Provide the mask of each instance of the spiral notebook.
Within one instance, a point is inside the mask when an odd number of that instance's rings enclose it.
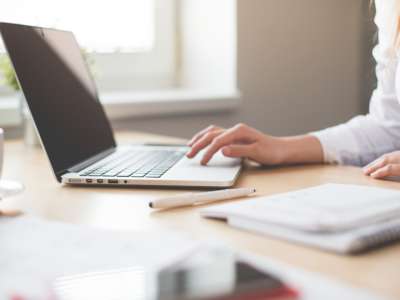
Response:
[[[210,218],[226,219],[229,225],[242,229],[265,234],[269,236],[344,254],[357,253],[400,240],[400,191],[373,187],[338,184],[327,184],[319,186],[282,194],[266,197],[260,197],[250,200],[209,207],[202,210],[200,215]]]

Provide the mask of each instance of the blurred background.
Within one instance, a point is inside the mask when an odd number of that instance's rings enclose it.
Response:
[[[51,1],[3,0],[0,6],[0,21],[12,22],[71,30],[75,33],[98,86],[100,97],[115,129],[124,129],[187,137],[211,123],[229,127],[238,122],[244,122],[266,132],[277,135],[290,135],[314,130],[345,121],[353,116],[367,111],[370,94],[375,85],[374,64],[371,52],[376,41],[373,21],[374,13],[367,0],[305,0],[301,1],[283,0],[140,0],[101,2],[70,0]],[[21,134],[20,92],[12,83],[3,49],[0,45],[2,59],[0,81],[0,127],[4,127],[9,137]]]

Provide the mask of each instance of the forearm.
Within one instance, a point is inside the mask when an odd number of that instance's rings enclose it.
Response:
[[[290,164],[313,163],[322,163],[324,160],[323,149],[319,139],[311,135],[300,135],[302,136],[285,137],[279,138],[281,145],[282,153],[281,160],[281,164]]]

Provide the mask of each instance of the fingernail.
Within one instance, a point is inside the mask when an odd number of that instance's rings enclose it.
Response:
[[[230,155],[231,153],[231,149],[229,148],[224,148],[222,151],[223,154],[226,155]]]

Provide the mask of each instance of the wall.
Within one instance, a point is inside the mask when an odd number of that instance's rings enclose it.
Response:
[[[132,120],[115,123],[115,127],[188,137],[197,130],[211,123],[230,126],[239,121],[247,123],[269,133],[283,135],[300,133],[332,125],[344,121],[361,112],[365,111],[373,80],[372,61],[370,57],[370,48],[372,44],[371,29],[371,16],[368,7],[368,1],[360,0],[305,0],[301,1],[285,0],[238,0],[237,10],[238,16],[238,64],[238,84],[243,96],[243,107],[235,112]]]

